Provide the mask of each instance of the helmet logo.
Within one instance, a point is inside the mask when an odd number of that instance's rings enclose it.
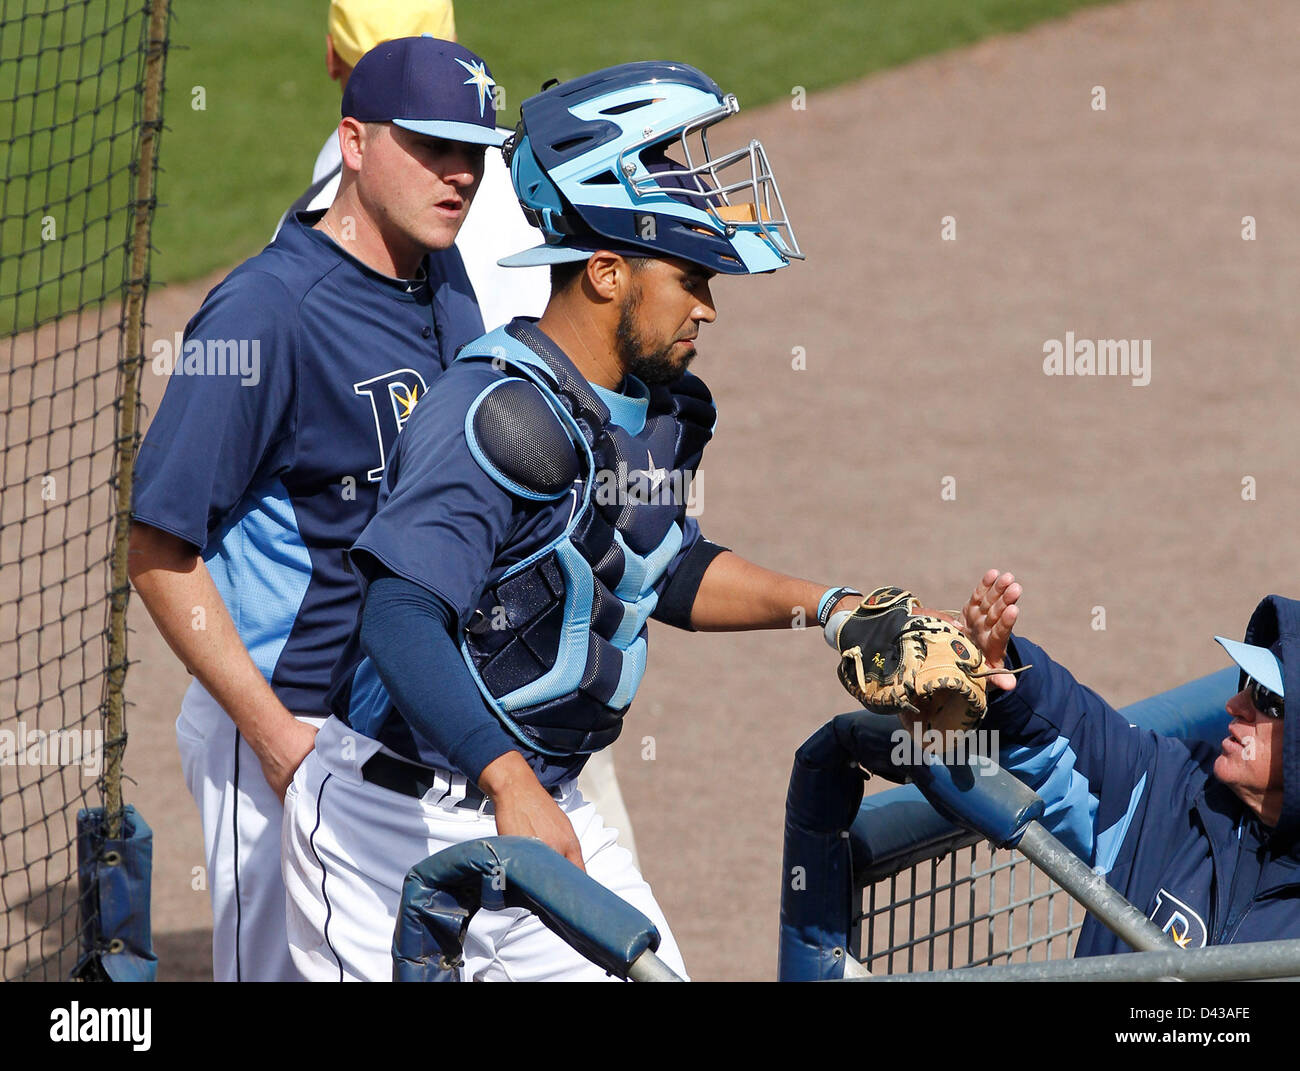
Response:
[[[653,241],[657,239],[657,221],[654,215],[647,214],[636,214],[635,223],[637,234],[642,240]]]
[[[462,85],[472,85],[477,88],[479,103],[480,117],[484,116],[484,111],[489,90],[497,84],[489,75],[483,62],[469,63],[458,57],[454,57],[457,63],[463,67],[471,76]]]

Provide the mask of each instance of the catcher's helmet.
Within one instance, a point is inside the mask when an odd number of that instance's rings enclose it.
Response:
[[[501,266],[549,264],[586,259],[595,249],[606,248],[632,255],[675,256],[727,275],[772,271],[802,257],[765,152],[759,141],[714,158],[708,145],[708,128],[739,111],[737,100],[692,66],[666,62],[636,62],[605,69],[546,89],[522,103],[519,126],[502,150],[525,216],[545,234],[545,244],[502,259]]]

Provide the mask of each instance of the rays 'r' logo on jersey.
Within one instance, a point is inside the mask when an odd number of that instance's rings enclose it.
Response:
[[[1195,910],[1161,887],[1157,894],[1155,906],[1150,916],[1151,920],[1165,933],[1169,934],[1180,948],[1204,948],[1207,941],[1207,929],[1203,920]]]
[[[356,394],[369,399],[374,419],[379,451],[379,465],[366,473],[368,482],[377,482],[382,479],[387,462],[397,437],[419,399],[427,389],[425,381],[418,371],[408,368],[402,368],[352,385]]]

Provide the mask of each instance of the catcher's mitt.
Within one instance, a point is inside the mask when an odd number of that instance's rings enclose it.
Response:
[[[842,653],[837,675],[846,690],[871,710],[896,713],[907,726],[920,721],[925,729],[963,731],[976,727],[987,711],[985,678],[999,671],[986,668],[982,653],[955,625],[939,617],[915,613],[919,602],[911,593],[895,586],[873,590],[852,613],[844,617],[835,633],[834,646]]]

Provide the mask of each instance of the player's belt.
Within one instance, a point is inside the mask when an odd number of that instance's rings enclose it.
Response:
[[[453,778],[449,771],[407,762],[379,752],[365,762],[361,771],[363,779],[367,782],[403,795],[422,798],[435,788],[441,787],[445,795],[452,794]],[[456,802],[477,808],[483,804],[486,798],[479,788],[465,778],[464,797]]]
[[[435,788],[441,788],[445,796],[436,802],[479,809],[489,800],[480,789],[466,778],[456,777],[449,771],[407,762],[379,751],[362,765],[361,774],[366,782],[406,796],[422,798]],[[464,796],[457,800],[453,786],[456,781],[464,781]],[[548,790],[553,798],[559,799],[561,794],[558,785]]]

